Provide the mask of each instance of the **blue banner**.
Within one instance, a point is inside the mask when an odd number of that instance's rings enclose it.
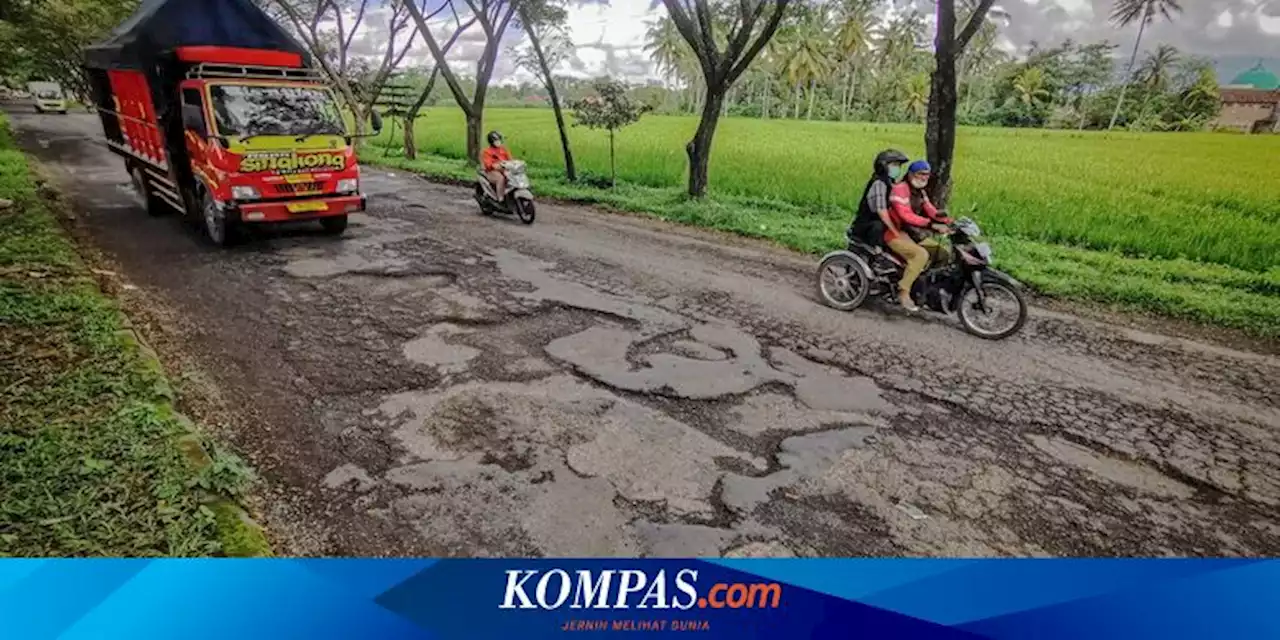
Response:
[[[706,638],[1038,638],[1280,638],[1280,560],[554,560],[13,560],[0,562],[0,638],[281,640],[338,638],[505,639],[582,637],[624,633]]]

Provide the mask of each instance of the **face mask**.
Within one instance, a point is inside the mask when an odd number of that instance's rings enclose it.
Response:
[[[888,170],[888,174],[891,179],[896,180],[902,177],[903,169],[900,165],[891,165]]]
[[[912,186],[917,189],[924,189],[928,184],[928,179],[923,179],[921,180],[912,180],[911,183]]]

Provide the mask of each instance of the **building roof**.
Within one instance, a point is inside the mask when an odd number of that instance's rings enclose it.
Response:
[[[1273,90],[1224,88],[1220,92],[1222,103],[1251,104],[1280,104],[1280,90]]]
[[[1231,83],[1233,85],[1241,85],[1269,91],[1280,88],[1280,77],[1265,68],[1260,61],[1258,64],[1236,76]]]

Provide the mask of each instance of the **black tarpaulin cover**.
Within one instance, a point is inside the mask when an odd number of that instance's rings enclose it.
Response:
[[[104,69],[119,68],[152,70],[161,55],[181,46],[218,46],[273,50],[299,53],[309,64],[309,58],[304,48],[250,0],[144,0],[140,8],[105,41],[85,49],[85,62],[88,67]]]

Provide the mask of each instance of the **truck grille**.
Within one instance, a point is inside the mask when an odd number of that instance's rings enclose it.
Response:
[[[275,185],[277,192],[284,194],[293,194],[317,192],[322,191],[323,187],[323,182],[308,182],[304,183],[295,183],[291,184],[285,183]]]

